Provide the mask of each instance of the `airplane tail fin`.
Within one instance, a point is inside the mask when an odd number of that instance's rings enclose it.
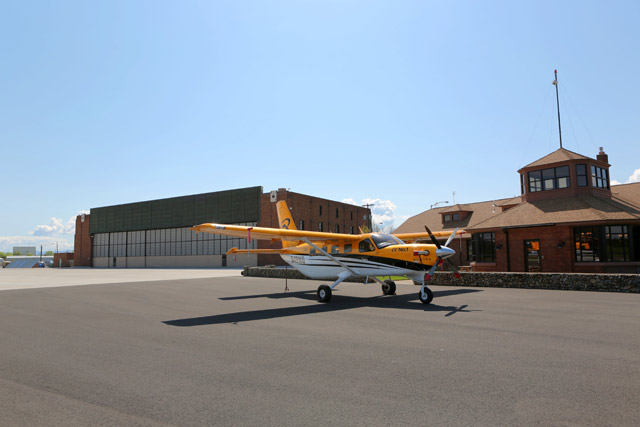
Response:
[[[277,212],[278,216],[278,221],[281,229],[297,230],[290,211],[287,204],[284,200],[281,200],[276,203]],[[284,240],[282,241],[283,249],[297,244],[294,242],[290,242]]]

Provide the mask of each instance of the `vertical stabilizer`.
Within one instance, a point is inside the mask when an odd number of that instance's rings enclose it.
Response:
[[[277,212],[278,216],[278,222],[281,229],[297,230],[291,214],[287,204],[284,200],[281,200],[276,203]],[[283,248],[297,245],[296,243],[283,240],[282,242]]]

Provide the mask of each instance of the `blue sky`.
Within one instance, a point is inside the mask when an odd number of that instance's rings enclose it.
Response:
[[[519,195],[518,169],[558,148],[553,70],[558,68],[564,148],[595,158],[600,145],[610,157],[612,179],[622,183],[640,178],[640,146],[638,142],[640,2],[540,1],[271,1],[0,1],[0,167],[3,179],[0,215],[0,251],[26,243],[72,248],[74,215],[93,207],[258,185],[267,191],[280,187],[333,200],[379,200],[377,213],[395,225],[441,201],[472,202]]]

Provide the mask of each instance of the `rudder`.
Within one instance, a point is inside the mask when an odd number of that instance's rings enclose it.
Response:
[[[280,200],[276,204],[278,218],[278,222],[281,229],[297,230],[290,211],[287,204],[284,200]],[[282,243],[283,247],[295,246],[296,244],[294,242],[290,242],[283,240]]]

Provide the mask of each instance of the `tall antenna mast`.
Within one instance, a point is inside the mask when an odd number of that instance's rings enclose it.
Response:
[[[563,148],[562,145],[561,127],[560,116],[559,104],[558,83],[557,74],[557,70],[558,69],[554,70],[555,80],[551,83],[555,86],[556,90],[557,106],[558,122],[559,132],[560,148]]]

